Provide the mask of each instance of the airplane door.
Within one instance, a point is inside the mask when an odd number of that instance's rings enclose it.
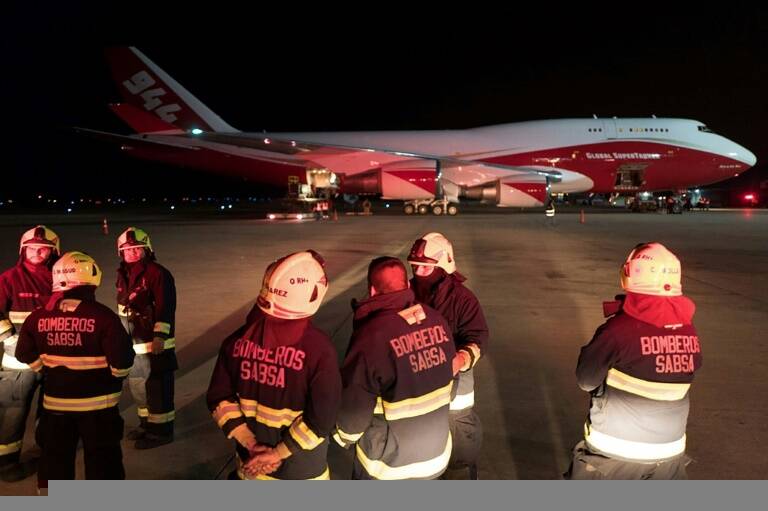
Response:
[[[603,127],[603,131],[607,139],[616,139],[617,137],[616,127],[616,123],[615,119],[603,119],[602,122]]]

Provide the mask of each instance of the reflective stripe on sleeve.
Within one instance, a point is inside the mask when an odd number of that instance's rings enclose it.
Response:
[[[475,366],[481,357],[481,353],[480,349],[478,345],[474,343],[470,343],[461,347],[460,350],[468,351],[471,355],[471,360],[469,368],[471,368]]]
[[[229,420],[238,418],[244,416],[240,408],[239,404],[228,401],[221,401],[213,412],[212,415],[217,424],[221,429]]]
[[[121,392],[117,392],[113,394],[74,399],[53,397],[44,393],[43,402],[43,407],[49,410],[73,412],[91,411],[105,409],[117,405],[120,399]]]
[[[41,357],[42,363],[47,367],[57,367],[62,366],[72,370],[86,370],[107,368],[108,364],[105,356],[83,357],[58,356],[56,355],[42,354]]]
[[[142,418],[144,418],[148,417],[149,413],[148,408],[144,407],[138,407],[137,410],[137,415]]]
[[[15,453],[21,451],[22,447],[22,440],[21,440],[7,444],[0,444],[0,456],[3,456]]]
[[[341,428],[337,427],[337,429],[334,434],[333,437],[340,445],[344,446],[355,443],[363,436],[364,432],[353,434],[344,432]]]
[[[10,311],[8,314],[10,321],[14,324],[22,325],[26,319],[31,313],[31,311]]]
[[[609,455],[613,455],[632,460],[649,461],[660,460],[670,458],[685,452],[686,440],[685,435],[676,441],[658,444],[625,440],[602,433],[591,428],[589,424],[584,424],[585,440],[590,448]]]
[[[676,401],[684,398],[690,387],[690,383],[673,383],[653,382],[637,378],[624,373],[612,368],[608,373],[606,383],[609,386],[629,393],[655,400],[664,401]]]
[[[450,403],[450,395],[453,382],[451,381],[445,386],[424,395],[395,402],[382,401],[384,416],[389,421],[420,416],[436,410]]]
[[[162,424],[174,421],[175,419],[175,411],[171,411],[166,413],[161,414],[157,414],[149,413],[147,417],[147,422],[155,424]]]
[[[474,406],[474,389],[472,392],[465,394],[457,394],[453,400],[450,403],[449,410],[454,411],[463,410]]]
[[[170,334],[171,326],[169,323],[161,322],[156,322],[154,325],[153,331],[157,333],[160,333],[168,335]]]
[[[111,370],[113,376],[119,378],[123,378],[128,376],[132,368],[132,366],[128,368],[122,369],[117,368],[110,366],[110,370]]]
[[[305,450],[311,450],[317,447],[324,441],[324,437],[318,437],[306,424],[303,419],[303,416],[299,416],[294,420],[289,429],[289,433],[294,440]]]
[[[356,450],[357,458],[368,474],[377,479],[393,480],[412,479],[426,479],[434,477],[440,473],[447,467],[452,449],[452,441],[449,433],[444,451],[436,457],[422,462],[418,462],[398,467],[392,467],[379,460],[370,460],[365,454],[358,443]]]
[[[127,317],[127,307],[124,305],[120,304],[119,303],[117,307],[118,309],[118,315],[123,317]]]
[[[145,342],[143,343],[138,343],[133,345],[134,352],[139,355],[151,353],[152,342]],[[164,350],[175,348],[175,338],[170,338],[164,341]]]
[[[383,403],[382,398],[378,395],[375,407],[373,413],[376,414],[383,415],[384,413]]]
[[[286,408],[284,409],[274,409],[261,404],[254,400],[240,398],[240,407],[243,414],[247,417],[253,417],[258,422],[264,424],[269,427],[278,428],[285,426],[290,426],[297,417],[302,414],[302,411],[297,411]]]

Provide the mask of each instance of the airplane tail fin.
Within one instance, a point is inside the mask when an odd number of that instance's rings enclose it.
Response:
[[[125,101],[142,111],[149,112],[164,122],[186,131],[197,128],[205,131],[226,132],[237,132],[238,130],[229,125],[135,47],[115,47],[107,50],[107,57],[115,80]]]
[[[185,131],[176,126],[165,121],[152,114],[130,104],[126,103],[118,103],[109,105],[111,110],[134,130],[140,134],[184,134]]]

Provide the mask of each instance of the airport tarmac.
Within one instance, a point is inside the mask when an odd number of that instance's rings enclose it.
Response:
[[[476,369],[476,408],[483,422],[484,440],[480,465],[480,479],[557,479],[568,466],[571,448],[581,437],[589,396],[575,385],[574,370],[580,349],[603,321],[601,302],[619,294],[618,269],[637,242],[658,240],[677,253],[683,263],[683,291],[697,303],[695,321],[702,343],[704,364],[692,388],[688,431],[689,477],[696,479],[768,479],[768,422],[766,416],[768,341],[762,328],[768,318],[768,210],[748,210],[695,212],[682,215],[617,213],[596,215],[586,208],[586,223],[580,224],[578,214],[558,214],[552,222],[541,214],[465,214],[454,217],[376,215],[369,217],[340,217],[338,221],[271,222],[261,219],[128,213],[110,214],[110,235],[102,235],[101,214],[0,216],[0,266],[4,269],[16,263],[19,235],[32,224],[45,223],[61,236],[63,250],[84,250],[93,256],[106,272],[97,298],[110,306],[115,306],[114,271],[118,264],[114,238],[131,224],[149,231],[159,260],[175,274],[178,296],[176,335],[180,369],[176,376],[176,440],[171,444],[147,451],[136,451],[130,442],[122,442],[128,479],[209,479],[226,477],[233,447],[216,426],[205,405],[205,393],[221,341],[242,323],[260,288],[263,271],[269,262],[290,252],[311,248],[325,256],[331,288],[314,322],[332,336],[340,354],[344,353],[351,329],[350,299],[364,295],[367,263],[379,254],[405,257],[414,239],[426,232],[440,230],[454,243],[457,265],[484,308],[491,332],[489,353]],[[330,460],[333,479],[349,476],[349,453],[332,446]],[[19,483],[0,483],[0,494],[35,494],[35,476]],[[127,431],[138,423],[127,389],[121,403]],[[23,458],[29,459],[34,443],[30,418]],[[83,472],[79,454],[79,478]]]

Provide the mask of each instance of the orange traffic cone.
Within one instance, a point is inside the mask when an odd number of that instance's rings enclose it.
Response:
[[[580,210],[579,222],[580,224],[584,224],[585,222],[585,214],[583,209]]]
[[[335,208],[333,211],[332,220],[334,221],[338,221],[338,216],[337,211]]]
[[[109,233],[107,219],[105,218],[103,219],[102,230],[104,235],[108,235]]]

